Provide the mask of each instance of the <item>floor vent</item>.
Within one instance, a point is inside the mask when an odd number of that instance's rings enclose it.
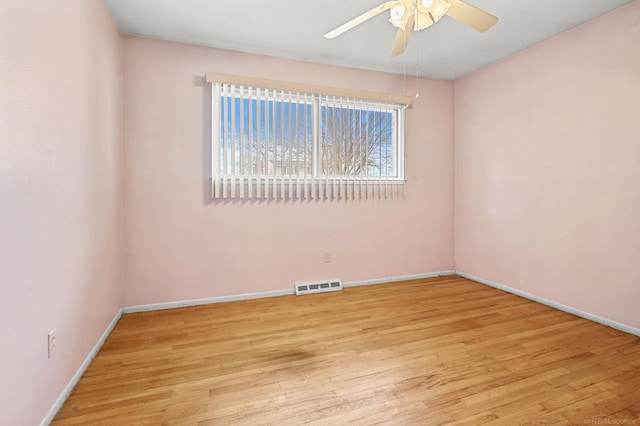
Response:
[[[295,284],[295,295],[301,295],[312,294],[317,293],[342,290],[343,288],[341,280],[337,279],[333,280],[321,281],[316,282],[300,283]]]

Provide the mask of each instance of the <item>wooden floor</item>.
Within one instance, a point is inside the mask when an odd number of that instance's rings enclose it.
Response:
[[[296,297],[290,296],[124,315],[52,425],[339,425],[408,424],[431,425],[539,425],[640,424],[640,338],[571,315],[456,276],[346,289],[341,292]]]

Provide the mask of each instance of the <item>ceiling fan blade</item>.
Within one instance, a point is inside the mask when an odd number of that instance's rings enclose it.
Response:
[[[401,54],[405,51],[409,41],[414,25],[415,14],[411,14],[407,20],[404,31],[402,28],[398,28],[391,57],[397,56]]]
[[[351,29],[360,24],[366,21],[391,8],[397,1],[390,1],[380,5],[375,8],[370,10],[340,26],[333,30],[325,34],[324,37],[328,39],[332,39]]]
[[[451,5],[446,14],[480,32],[484,32],[493,26],[498,20],[498,18],[484,11],[466,3],[460,0],[447,0]]]

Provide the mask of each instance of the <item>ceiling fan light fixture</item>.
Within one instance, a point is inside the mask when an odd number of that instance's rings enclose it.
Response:
[[[404,4],[399,2],[391,8],[390,13],[390,22],[396,27],[404,29],[406,25],[406,8]]]
[[[401,4],[397,4],[391,8],[390,15],[391,13],[391,19],[398,21],[402,19],[405,13],[405,6]]]
[[[443,0],[438,2],[434,6],[432,14],[435,21],[436,22],[440,19],[446,14],[449,9],[451,5],[446,1]]]
[[[418,5],[417,10],[418,17],[416,20],[416,29],[421,30],[426,28],[439,21],[447,12],[452,5],[446,0],[421,0],[416,4]]]

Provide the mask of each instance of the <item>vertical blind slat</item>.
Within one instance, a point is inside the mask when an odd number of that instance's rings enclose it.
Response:
[[[330,152],[327,148],[322,150],[326,153],[327,160],[326,158],[324,169],[323,171],[325,175],[324,199],[329,199],[330,179],[330,172],[331,168],[330,157]],[[325,114],[329,117],[329,111],[327,108]],[[329,102],[328,97],[327,99],[327,105]],[[326,132],[326,128],[322,128]]]
[[[371,118],[375,118],[375,115],[372,116],[371,111],[367,111],[365,124],[366,124],[365,150],[364,152],[365,154],[364,162],[366,166],[365,169],[365,177],[367,178],[365,187],[366,189],[365,195],[365,199],[369,200],[370,181],[368,180],[369,174],[369,159],[370,149],[369,145],[370,131],[371,131],[370,126],[370,122]]]
[[[347,181],[347,185],[345,189],[347,199],[353,200],[354,196],[354,187],[353,183],[354,172],[353,167],[354,163],[353,152],[353,148],[356,141],[355,136],[355,131],[354,127],[355,121],[355,103],[352,107],[350,99],[347,103],[348,106],[349,122],[348,130],[349,132],[349,144],[345,148],[346,163],[348,180]]]
[[[315,198],[318,199],[320,195],[320,186],[318,182],[319,171],[320,155],[319,147],[320,143],[313,143],[312,160],[312,182],[313,188],[312,188]],[[319,142],[321,141],[319,121],[320,121],[321,110],[319,105],[320,103],[319,97],[315,97],[312,108],[313,134],[313,139]]]
[[[267,89],[265,92],[266,99],[265,122],[266,133],[265,148],[265,161],[264,165],[265,171],[265,193],[267,198],[271,198],[272,194],[273,185],[271,185],[271,170],[269,166],[270,162],[271,140],[271,131],[272,127],[271,118],[271,113],[272,103],[273,102],[269,101],[271,95]]]
[[[223,124],[222,122],[223,130],[223,189],[223,198],[227,198],[227,177],[229,174],[227,156],[228,151],[227,147],[228,141],[228,125],[227,127],[228,119],[228,92],[227,94],[228,86],[223,84]]]
[[[378,170],[378,175],[376,179],[377,193],[377,198],[379,199],[383,198],[382,183],[382,154],[381,156],[382,146],[380,139],[379,141],[379,137],[382,127],[382,119],[381,112],[377,104],[375,108],[376,115],[375,132],[373,132],[377,135],[378,141],[377,140],[378,145],[376,148],[376,152],[377,160],[379,165]]]
[[[301,112],[301,98],[300,93],[296,93],[296,124],[295,128],[296,154],[296,198],[301,200],[301,181],[300,160],[301,156],[300,147],[301,143],[300,142],[302,136],[300,132],[299,124],[303,122],[302,118],[298,116]]]
[[[261,199],[261,189],[262,185],[261,178],[262,174],[261,169],[261,143],[262,139],[260,133],[261,125],[262,121],[261,112],[261,89],[257,87],[256,92],[256,114],[255,118],[256,124],[255,128],[256,134],[256,152],[255,156],[256,172],[256,197]]]
[[[304,164],[303,191],[305,199],[310,199],[309,193],[308,170],[309,163],[308,152],[308,148],[307,139],[309,126],[308,119],[308,110],[309,106],[307,94],[305,92],[304,97],[304,106],[303,111],[304,121],[303,142]]]
[[[231,174],[229,178],[230,190],[231,198],[236,198],[236,187],[235,176],[237,176],[236,151],[237,138],[236,137],[236,123],[235,119],[236,115],[235,112],[236,110],[235,85],[232,85],[231,88],[232,94],[230,99],[231,101],[230,109],[231,121],[230,144],[229,148],[231,155],[231,161],[230,165],[231,169]]]
[[[280,137],[274,139],[274,147],[275,163],[274,168],[279,172],[276,173],[279,177],[276,188],[277,199],[282,199],[284,180],[283,176],[284,166],[283,160],[284,154],[284,145],[285,141],[284,134],[284,107],[285,101],[279,102],[280,125],[278,128],[277,115],[276,116],[276,131],[280,132]],[[280,154],[278,159],[278,144],[280,147]],[[284,91],[281,91],[282,97],[284,97]]]
[[[253,164],[253,148],[254,144],[253,133],[254,129],[253,124],[253,88],[248,87],[248,122],[247,129],[248,137],[247,144],[248,148],[247,157],[247,165],[249,178],[248,185],[248,198],[253,198],[253,189],[254,185],[253,178],[253,173],[254,169]],[[243,120],[244,123],[244,117]]]
[[[289,92],[290,99],[289,102],[289,126],[288,149],[288,173],[284,173],[287,177],[288,182],[289,198],[293,198],[294,197],[292,185],[293,165],[292,161],[293,153],[293,134],[294,128],[293,121],[293,108],[295,104],[293,100],[293,93]]]
[[[245,172],[244,155],[244,119],[245,115],[244,104],[244,87],[240,85],[239,90],[239,115],[238,120],[240,133],[239,136],[239,176],[240,194],[240,198],[244,198],[244,178],[246,171]]]
[[[221,96],[220,89],[220,85],[214,84],[212,87],[211,108],[212,114],[212,135],[211,133],[212,141],[211,159],[212,177],[212,198],[219,198],[220,194],[218,186],[220,183],[220,152],[218,149],[214,149],[215,143],[220,141],[220,102]]]
[[[339,165],[338,164],[340,151],[341,139],[341,126],[339,121],[336,124],[336,120],[340,119],[337,117],[338,111],[336,98],[334,95],[333,100],[333,110],[334,124],[338,129],[338,133],[334,137],[334,147],[331,151],[333,155],[331,165],[332,163],[332,199],[339,199],[339,178],[337,178]]]
[[[336,194],[338,200],[342,199],[342,159],[343,154],[342,151],[342,147],[344,139],[344,116],[345,112],[342,103],[334,97],[334,111],[336,111],[338,132],[336,139],[337,146],[335,150],[336,155],[334,161],[335,165],[334,170],[335,170],[334,181],[334,187]]]
[[[361,107],[359,111],[358,128],[359,139],[358,142],[358,157],[360,162],[364,162],[362,141],[363,139],[363,127],[362,129],[363,111]],[[363,197],[364,180],[361,178],[359,188],[359,194],[358,196],[361,200]],[[366,162],[364,166],[365,171],[366,169]]]

